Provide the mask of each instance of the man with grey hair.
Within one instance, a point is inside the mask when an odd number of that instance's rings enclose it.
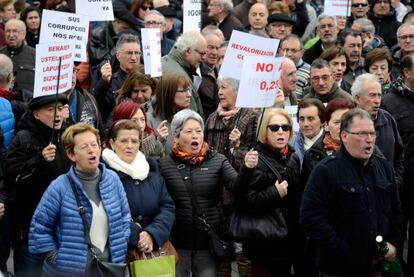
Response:
[[[385,243],[389,250],[383,257],[385,261],[393,261],[396,257],[397,252],[396,247],[402,242],[401,231],[401,214],[398,187],[394,181],[392,168],[388,161],[374,152],[375,147],[376,131],[370,114],[360,108],[354,108],[342,115],[340,127],[341,148],[338,152],[323,160],[315,167],[305,187],[301,203],[299,221],[305,232],[314,243],[317,249],[317,267],[322,277],[337,276],[372,276],[373,264],[375,259],[374,250],[376,236],[382,235]]]
[[[35,49],[25,44],[26,28],[25,24],[23,21],[16,19],[10,19],[5,25],[5,34],[6,46],[0,49],[0,53],[4,54],[11,58],[16,74],[14,86],[14,90],[20,90],[24,93],[30,94],[30,99],[33,95],[34,85],[35,61],[36,54]]]
[[[336,44],[337,40],[337,29],[336,20],[335,16],[326,15],[322,14],[318,16],[318,21],[317,26],[316,33],[321,39],[312,46],[312,47],[305,51],[303,59],[310,65],[314,60],[318,58],[323,51]]]
[[[216,23],[218,27],[223,33],[225,40],[229,40],[231,36],[233,30],[243,31],[244,28],[242,23],[232,13],[233,8],[233,4],[231,0],[210,0],[208,7],[208,16]]]
[[[369,73],[365,73],[357,77],[351,88],[352,95],[356,106],[367,111],[370,114],[373,121],[376,133],[376,144],[386,158],[394,167],[395,177],[396,182],[399,186],[402,185],[403,171],[403,144],[397,126],[396,121],[390,113],[380,108],[382,94],[381,89],[381,85],[377,76]]]
[[[118,39],[116,46],[116,57],[119,62],[119,68],[113,74],[113,69],[109,61],[102,65],[100,71],[101,77],[95,87],[93,88],[92,93],[97,101],[104,125],[104,127],[112,110],[115,106],[115,93],[122,85],[126,78],[127,73],[136,66],[140,64],[141,52],[140,44],[137,36],[130,34],[122,34]]]
[[[398,46],[401,48],[394,53],[393,52],[392,59],[393,57],[392,71],[391,73],[393,80],[397,80],[398,77],[401,76],[400,63],[401,59],[405,56],[409,54],[414,53],[414,25],[410,23],[404,23],[398,28],[397,33]]]
[[[324,103],[327,103],[333,99],[338,98],[343,98],[348,101],[352,103],[352,98],[348,93],[341,89],[335,81],[332,75],[332,70],[328,62],[322,59],[315,59],[311,65],[310,70],[310,75],[309,79],[310,87],[304,90],[305,95],[302,99],[312,98],[316,98],[320,100]]]
[[[170,53],[162,58],[162,74],[175,74],[184,76],[190,82],[190,89],[192,94],[191,99],[190,108],[203,116],[202,106],[199,95],[197,91],[201,82],[201,78],[196,71],[199,67],[205,54],[206,56],[207,44],[205,39],[199,32],[193,31],[189,31],[180,36],[171,50]]]
[[[167,55],[170,51],[174,45],[174,41],[164,36],[165,29],[165,25],[166,21],[165,18],[159,11],[155,10],[151,10],[147,12],[144,18],[144,22],[145,28],[159,28],[160,30],[161,42],[161,56]]]
[[[365,56],[367,53],[376,48],[388,48],[386,45],[384,40],[379,36],[375,34],[375,27],[371,20],[367,18],[357,18],[352,24],[351,29],[360,31],[362,34],[363,43],[362,56],[366,57]]]

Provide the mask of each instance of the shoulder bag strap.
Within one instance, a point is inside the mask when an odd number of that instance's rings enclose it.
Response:
[[[89,225],[86,218],[85,213],[84,207],[81,204],[79,196],[74,183],[70,176],[67,173],[66,176],[68,179],[70,184],[77,203],[79,213],[81,217],[83,224],[84,233],[89,249],[93,252],[91,253],[95,254],[93,250],[92,244],[90,238],[89,229]]]
[[[280,182],[284,181],[283,180],[283,178],[276,168],[271,164],[269,160],[262,155],[259,154],[259,159],[274,173],[279,181]]]
[[[204,227],[207,232],[210,232],[211,228],[211,227],[206,221],[205,216],[197,200],[197,197],[194,191],[190,187],[191,176],[187,175],[185,170],[186,166],[185,164],[180,164],[176,166],[178,171],[182,177],[182,179],[185,184],[187,192],[190,197],[192,205],[195,209],[197,214],[197,218],[203,223]]]

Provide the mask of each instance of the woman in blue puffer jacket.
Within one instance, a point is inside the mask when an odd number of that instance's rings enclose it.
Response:
[[[87,262],[90,256],[84,233],[83,224],[73,192],[70,185],[69,178],[75,185],[89,225],[91,242],[100,260],[115,263],[124,263],[130,232],[131,217],[129,213],[128,202],[121,182],[118,176],[99,162],[100,154],[100,146],[98,130],[88,124],[80,123],[68,128],[62,135],[62,141],[68,157],[74,164],[68,173],[60,176],[50,184],[43,196],[32,218],[29,237],[29,249],[30,253],[45,254],[45,260],[43,267],[43,276],[83,276],[85,271]]]

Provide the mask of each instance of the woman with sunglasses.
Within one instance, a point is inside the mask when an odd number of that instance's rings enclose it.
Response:
[[[238,195],[235,203],[249,208],[251,216],[267,213],[275,214],[273,210],[280,210],[286,222],[288,229],[288,238],[275,241],[267,239],[262,241],[254,238],[243,243],[243,251],[251,260],[252,276],[289,276],[294,257],[299,255],[300,251],[296,251],[299,239],[298,215],[302,191],[299,186],[300,162],[292,147],[288,143],[293,135],[292,120],[288,113],[282,109],[270,108],[265,110],[261,124],[258,130],[257,150],[260,158],[249,184],[242,195]],[[274,170],[282,176],[282,180],[278,180]],[[274,167],[273,171],[264,161],[265,160]],[[271,224],[265,222],[262,224]]]

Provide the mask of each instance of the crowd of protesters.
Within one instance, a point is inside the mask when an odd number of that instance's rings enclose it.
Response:
[[[351,16],[324,14],[324,0],[201,0],[201,31],[183,32],[183,0],[113,0],[114,21],[90,22],[86,62],[74,62],[71,90],[61,94],[34,97],[36,46],[39,42],[42,13],[45,9],[72,13],[76,11],[75,0],[0,0],[0,276],[83,276],[91,258],[71,183],[78,193],[88,221],[90,241],[100,260],[115,263],[123,263],[130,248],[147,254],[158,249],[169,239],[180,257],[175,271],[178,277],[231,277],[231,263],[219,262],[212,251],[205,224],[235,246],[235,264],[240,277],[307,276],[377,276],[378,263],[399,261],[406,277],[414,276],[414,2],[407,0],[350,0]],[[237,107],[240,80],[219,73],[233,30],[280,41],[276,55],[283,58],[274,106],[264,109]],[[154,78],[144,72],[141,28],[160,28],[162,77]],[[235,214],[243,212],[263,220],[248,239],[230,235],[229,224]],[[378,234],[384,238],[388,252],[379,257],[376,241]],[[288,233],[279,237],[265,231],[274,229],[274,218]],[[297,105],[296,115],[289,114],[286,107]],[[12,249],[14,264],[6,266]]]

